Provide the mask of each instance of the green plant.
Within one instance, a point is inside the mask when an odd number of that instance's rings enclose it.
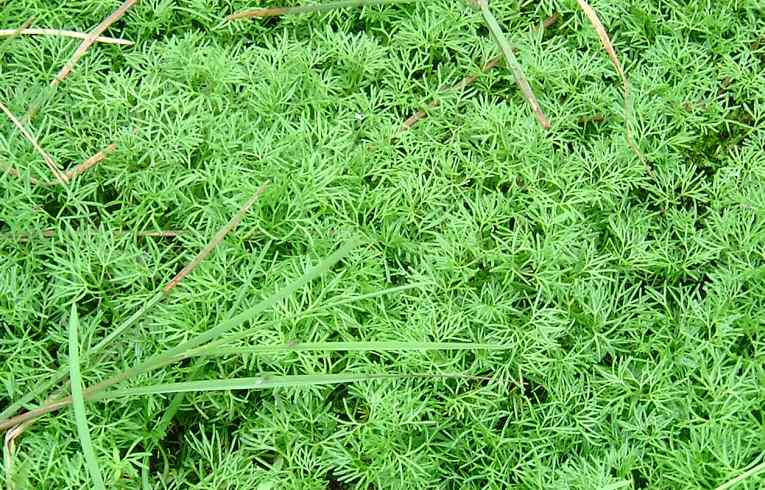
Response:
[[[415,2],[228,23],[223,18],[253,5],[241,1],[143,0],[103,34],[135,44],[93,44],[55,91],[49,85],[82,41],[58,36],[19,36],[0,39],[0,101],[16,116],[41,108],[25,125],[52,160],[69,169],[115,145],[105,158],[65,186],[47,184],[54,176],[37,151],[9,120],[0,120],[0,409],[3,420],[69,395],[71,305],[77,304],[79,363],[90,437],[105,487],[144,488],[722,488],[761,488],[765,211],[762,103],[764,15],[758,2],[592,2],[630,86],[631,113],[625,112],[622,81],[579,1],[493,2],[488,5],[553,127],[545,131],[535,119],[509,68],[481,69],[501,52],[481,13],[462,2]],[[8,430],[3,465],[8,487],[81,488],[94,485],[70,408]],[[0,29],[63,29],[89,32],[111,14],[119,2],[17,0],[2,3]],[[267,180],[271,184],[240,225],[167,296],[160,293]],[[305,379],[361,382],[164,394],[179,388],[227,388]],[[332,266],[322,261],[350,239],[358,245]],[[429,116],[404,132],[402,122],[421,109]],[[626,124],[647,165],[624,138]],[[560,20],[543,31],[537,27],[555,12]]]

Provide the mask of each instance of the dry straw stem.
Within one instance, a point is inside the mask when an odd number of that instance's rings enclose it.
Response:
[[[33,146],[38,153],[42,156],[49,168],[59,182],[64,185],[68,182],[68,179],[64,173],[62,173],[58,166],[51,156],[40,146],[36,139],[32,134],[4,104],[0,103],[0,108]]]
[[[474,0],[474,2],[480,9],[485,22],[502,52],[513,74],[519,88],[530,106],[533,113],[543,128],[549,129],[551,125],[532,90],[520,64],[514,54],[511,45],[504,35],[501,28],[489,8],[487,0]]]
[[[132,232],[119,230],[112,233],[113,237],[121,237],[127,235],[133,234],[137,237],[166,238],[176,238],[188,232],[181,230],[165,230]],[[0,234],[0,240],[14,240],[20,242],[28,242],[38,238],[51,238],[56,236],[58,232],[53,229],[46,229],[36,233],[27,233],[16,235],[9,233]]]
[[[75,31],[55,29],[39,28],[22,28],[20,29],[0,29],[0,37],[12,37],[20,35],[43,36],[56,36],[83,39],[88,39],[88,34]],[[94,42],[119,45],[131,45],[134,43],[125,39],[100,36],[94,39]]]
[[[328,11],[341,8],[358,7],[404,3],[410,3],[417,0],[346,0],[313,5],[305,5],[290,7],[265,8],[248,10],[234,13],[225,18],[229,21],[253,18],[258,18],[278,16],[294,14]]]
[[[56,77],[51,83],[52,86],[58,86],[72,71],[75,66],[88,50],[109,27],[123,16],[133,6],[140,0],[127,0],[103,21],[92,31],[86,37],[77,49],[71,58],[59,72]]]
[[[617,55],[614,47],[605,28],[594,9],[584,0],[577,0],[579,5],[593,26],[603,46],[607,52],[617,72],[621,78],[623,86],[623,91],[625,118],[626,135],[627,143],[636,155],[648,169],[648,165],[646,159],[634,140],[631,128],[632,112],[630,93],[630,86],[621,63]]]
[[[16,168],[9,164],[0,161],[0,168],[7,173],[14,176],[14,177],[23,178],[23,175]],[[41,182],[34,177],[30,177],[30,182],[35,185],[37,185]]]
[[[100,151],[80,164],[65,173],[66,177],[71,180],[82,174],[106,159],[110,153],[114,152],[117,148],[117,144],[111,144],[101,151]]]
[[[440,90],[441,93],[445,93],[451,91],[460,91],[473,84],[478,79],[478,75],[471,75],[464,78],[459,82],[453,85],[444,85]],[[401,130],[402,132],[410,129],[422,119],[427,116],[426,110],[419,110],[403,122]],[[485,73],[496,67],[500,63],[501,59],[500,57],[494,57],[481,68],[481,73]],[[435,99],[428,104],[428,110],[436,108],[440,105],[439,99]]]
[[[163,289],[164,294],[169,294],[182,280],[186,276],[199,266],[225,238],[234,228],[238,226],[244,217],[249,211],[255,203],[267,189],[269,182],[265,182],[255,193],[239,210],[224,227],[220,229],[209,243],[200,251],[198,255],[181,270]]]

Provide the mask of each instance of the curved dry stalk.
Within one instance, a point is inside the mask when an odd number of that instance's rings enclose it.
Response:
[[[43,36],[54,36],[84,39],[88,39],[88,34],[76,31],[44,28],[24,28],[20,29],[0,29],[0,37],[12,37],[20,35]],[[95,42],[106,44],[125,45],[133,45],[133,42],[125,39],[100,36],[95,38]]]
[[[576,0],[594,28],[602,44],[613,64],[622,81],[623,87],[626,135],[627,143],[642,163],[650,170],[646,159],[642,152],[634,141],[631,126],[631,121],[633,118],[630,94],[630,85],[620,61],[606,29],[600,20],[596,12],[585,0]]]
[[[42,157],[45,161],[51,171],[59,182],[64,185],[69,181],[65,174],[61,171],[56,163],[53,159],[39,144],[34,136],[4,104],[0,103],[0,108],[7,116]]]
[[[113,152],[117,149],[117,145],[113,143],[108,146],[72,169],[65,172],[66,177],[71,180],[82,174],[103,161],[107,158],[109,154]]]
[[[234,13],[226,17],[226,21],[241,20],[241,19],[271,17],[294,14],[329,11],[342,8],[371,6],[404,3],[410,3],[418,0],[345,0],[313,5],[304,5],[292,7],[282,7],[253,9]]]
[[[61,69],[51,83],[52,86],[58,86],[72,71],[74,67],[82,57],[101,35],[104,32],[115,22],[121,18],[131,7],[140,0],[125,0],[119,7],[95,28],[82,42],[68,62]]]
[[[12,481],[15,461],[14,456],[16,451],[17,441],[24,431],[36,421],[31,420],[13,427],[5,433],[3,450],[5,458],[6,479],[8,488],[11,489],[16,488]]]

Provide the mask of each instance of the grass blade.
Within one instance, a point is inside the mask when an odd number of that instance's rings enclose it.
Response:
[[[79,321],[76,306],[73,302],[71,310],[69,325],[69,369],[71,382],[72,400],[75,421],[82,451],[95,488],[101,490],[105,489],[101,474],[90,436],[84,402],[82,382],[79,363],[79,346],[78,339]]]
[[[513,348],[509,345],[461,342],[415,342],[381,341],[379,342],[321,342],[291,343],[279,345],[262,346],[212,347],[206,346],[202,349],[189,352],[188,357],[202,356],[206,357],[213,356],[252,354],[272,354],[288,352],[301,352],[312,351],[335,352],[341,351],[348,352],[394,352],[417,351],[454,350],[507,350]]]
[[[130,317],[112,331],[89,351],[88,355],[94,355],[100,352],[115,339],[135,324],[148,311],[163,299],[171,294],[175,287],[205,259],[241,221],[257,200],[265,191],[269,183],[265,182],[255,193],[239,210],[234,216],[192,260],[188,265],[159,291],[150,298]],[[10,417],[22,407],[41,394],[47,391],[57,383],[65,379],[68,370],[64,365],[52,375],[50,379],[37,385],[31,390],[0,413],[0,420]]]
[[[501,50],[514,76],[518,86],[527,101],[540,124],[546,129],[550,129],[550,124],[530,86],[521,66],[514,54],[511,45],[504,35],[496,19],[491,12],[488,5],[488,0],[475,0],[476,5],[480,8],[482,15],[487,26]]]
[[[227,21],[237,20],[251,18],[257,18],[278,16],[303,13],[322,12],[343,8],[398,4],[403,3],[410,3],[418,0],[345,0],[343,1],[329,2],[321,4],[290,7],[264,8],[248,10],[235,13],[226,17]]]
[[[765,471],[765,460],[741,474],[725,483],[717,487],[715,490],[727,490],[731,488],[745,480],[758,474]]]
[[[270,296],[253,307],[190,339],[162,353],[153,356],[138,365],[87,389],[88,395],[95,393],[125,380],[153,369],[179,361],[187,357],[187,353],[221,336],[242,323],[256,319],[259,315],[290,296],[315,279],[322,275],[357,246],[356,240],[350,240],[321,262],[304,273],[304,275],[287,286],[277,291]]]
[[[96,394],[90,398],[94,400],[106,400],[124,397],[187,392],[220,391],[267,389],[286,387],[298,387],[333,384],[350,383],[382,379],[421,378],[443,378],[490,379],[485,377],[480,377],[449,373],[439,374],[420,373],[414,374],[345,373],[344,374],[292,375],[282,376],[266,374],[258,377],[208,380],[161,384],[107,391]]]
[[[256,319],[261,314],[300,289],[329,270],[336,263],[348,254],[357,244],[357,240],[350,240],[333,253],[318,264],[305,272],[303,276],[281,289],[251,308],[205,332],[194,337],[162,353],[152,356],[143,362],[116,375],[84,390],[85,399],[89,399],[95,394],[107,388],[140,374],[184,359],[186,353],[210,341],[219,337],[244,322]],[[0,421],[0,430],[5,430],[27,420],[31,420],[69,405],[72,401],[70,395],[50,402],[30,411],[11,418]]]

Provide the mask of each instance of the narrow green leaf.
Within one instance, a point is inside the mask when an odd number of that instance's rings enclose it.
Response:
[[[242,323],[256,319],[261,314],[288,297],[315,279],[322,275],[357,246],[357,240],[350,240],[333,253],[318,264],[305,272],[303,276],[290,284],[278,290],[270,296],[249,309],[194,337],[162,353],[152,356],[141,363],[87,389],[88,399],[92,394],[143,373],[178,361],[186,357],[186,353],[219,337]]]
[[[468,375],[447,373],[441,374],[418,373],[414,374],[385,374],[363,373],[357,374],[340,374],[290,375],[284,376],[272,375],[268,374],[256,377],[208,380],[160,384],[100,392],[89,398],[93,400],[106,400],[124,397],[187,392],[223,391],[263,389],[270,389],[284,387],[298,387],[358,382],[383,379],[420,378],[445,378],[488,379]]]
[[[757,475],[765,470],[765,460],[741,474],[725,483],[717,487],[715,490],[726,490],[732,488],[747,479]]]
[[[152,356],[144,361],[84,390],[83,395],[90,400],[96,393],[121,382],[143,373],[178,361],[185,358],[186,353],[210,341],[219,337],[244,322],[254,320],[261,314],[288,297],[327,271],[357,246],[357,240],[350,240],[318,264],[305,272],[303,276],[277,291],[251,308],[205,332],[194,337],[162,353]],[[0,420],[0,430],[7,428],[22,422],[36,418],[71,404],[71,397],[66,397],[50,401],[28,412],[8,419]]]
[[[514,54],[510,43],[505,36],[499,24],[489,8],[488,0],[474,0],[480,9],[485,22],[495,41],[500,48],[513,74],[518,86],[540,124],[546,129],[550,129],[550,124],[539,103],[526,77],[520,64]]]
[[[382,342],[319,342],[293,343],[278,345],[253,346],[205,347],[190,352],[186,357],[201,357],[252,354],[271,354],[287,352],[319,351],[330,352],[342,351],[353,352],[368,352],[372,351],[383,352],[423,351],[446,350],[509,350],[512,346],[499,344],[444,342],[412,342],[384,341]]]
[[[0,412],[0,421],[12,415],[35,398],[50,390],[51,388],[66,378],[68,371],[68,367],[64,365],[59,368],[48,380],[38,383],[27,393]],[[156,305],[165,296],[164,292],[158,291],[144,303],[138,310],[115,329],[115,332],[122,332],[129,328],[139,320],[145,313]],[[90,350],[90,354],[94,355],[99,352],[113,339],[114,335],[110,335],[100,342]]]
[[[72,400],[75,421],[81,446],[89,472],[93,481],[93,487],[97,489],[105,489],[104,484],[93,447],[90,435],[85,408],[79,361],[79,345],[78,340],[79,320],[76,306],[73,302],[71,310],[69,325],[69,369],[71,382]]]

